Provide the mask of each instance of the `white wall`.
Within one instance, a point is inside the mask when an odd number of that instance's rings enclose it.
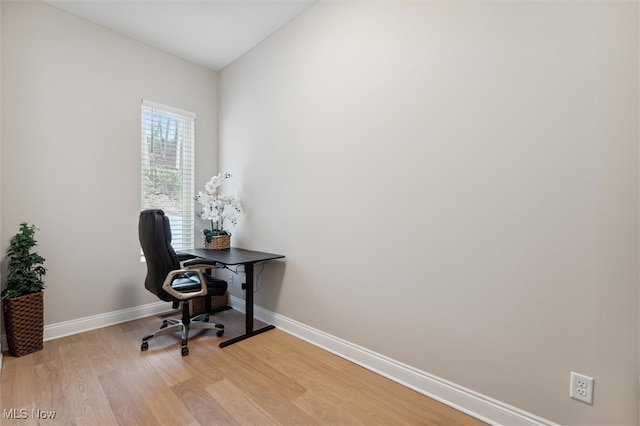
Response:
[[[2,207],[0,251],[5,254],[9,238],[17,232],[20,222],[25,221],[38,226],[39,253],[46,258],[45,326],[158,301],[143,285],[147,266],[140,263],[137,225],[140,203],[140,103],[143,98],[195,112],[198,116],[196,127],[197,182],[205,182],[217,167],[217,73],[126,38],[116,33],[38,2],[2,2],[2,99],[3,109],[1,181]]]
[[[233,237],[236,245],[287,255],[285,267],[266,267],[258,305],[560,424],[638,424],[638,310],[638,2],[395,2],[320,2],[220,74],[220,169],[235,173],[234,189],[242,199],[246,211]],[[595,377],[595,403],[590,406],[568,398],[569,375],[572,370]]]
[[[0,84],[0,176],[2,176],[2,85]],[[0,6],[0,82],[2,81],[2,9]],[[0,224],[2,223],[2,186],[0,181]],[[3,282],[4,271],[2,267],[0,267],[0,282]],[[0,330],[3,330],[3,324],[4,320],[3,315],[0,315]],[[0,242],[3,238],[2,227],[0,226]],[[3,350],[3,345],[0,341],[0,354]],[[2,357],[0,357],[0,369],[2,365]]]

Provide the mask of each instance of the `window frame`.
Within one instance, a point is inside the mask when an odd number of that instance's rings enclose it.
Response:
[[[153,130],[153,126],[160,122],[164,122],[168,129],[174,130],[177,136],[175,153],[176,161],[176,170],[179,170],[180,188],[181,193],[179,197],[180,201],[177,207],[181,212],[180,217],[165,210],[165,213],[170,220],[172,233],[172,244],[175,250],[194,247],[195,209],[195,136],[196,114],[170,106],[143,99],[141,103],[141,136],[140,147],[141,151],[140,166],[140,196],[141,210],[156,208],[166,210],[168,206],[157,202],[148,203],[145,188],[145,181],[150,173],[148,166],[151,162],[149,144],[149,135],[153,145],[156,140]],[[171,128],[174,119],[176,127]],[[161,119],[155,120],[156,117],[164,117]]]

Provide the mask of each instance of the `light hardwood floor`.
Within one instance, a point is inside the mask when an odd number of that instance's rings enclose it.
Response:
[[[46,342],[43,351],[17,358],[5,355],[2,365],[0,423],[6,425],[258,425],[477,425],[484,423],[276,329],[223,349],[216,346],[220,341],[242,333],[243,314],[231,310],[215,314],[215,320],[226,325],[225,337],[218,338],[213,331],[193,331],[189,342],[190,354],[185,357],[180,356],[179,339],[170,335],[151,340],[148,352],[140,352],[140,338],[160,326],[160,317],[147,318]],[[53,411],[56,417],[48,418]]]

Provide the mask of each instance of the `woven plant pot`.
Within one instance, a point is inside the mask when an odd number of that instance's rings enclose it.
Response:
[[[221,250],[229,249],[231,245],[230,242],[230,235],[213,236],[211,242],[207,242],[205,237],[203,234],[202,239],[202,244],[204,249]]]
[[[13,298],[3,299],[4,322],[9,350],[10,355],[18,357],[32,353],[43,349],[44,309],[43,297],[44,291],[39,292]]]

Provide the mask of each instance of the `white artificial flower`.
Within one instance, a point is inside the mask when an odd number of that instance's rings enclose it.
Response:
[[[224,182],[232,177],[231,173],[225,172],[212,177],[205,185],[205,192],[199,191],[195,198],[196,202],[203,206],[199,215],[202,219],[211,221],[211,230],[203,230],[205,234],[210,233],[213,235],[217,235],[221,233],[229,233],[225,228],[225,224],[237,225],[237,217],[234,212],[224,211],[228,207],[238,213],[243,212],[240,203],[236,197],[232,195],[223,195],[218,193],[218,189]]]

